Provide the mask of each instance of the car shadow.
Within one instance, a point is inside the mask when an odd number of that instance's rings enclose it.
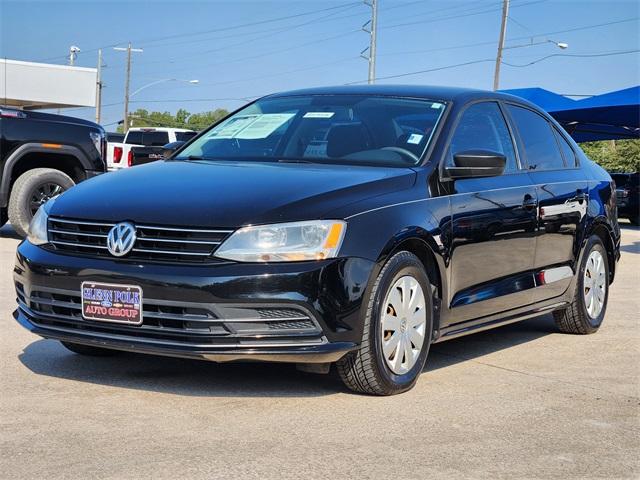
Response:
[[[634,241],[628,244],[628,242],[620,247],[620,251],[624,253],[628,253],[639,254],[640,252],[640,241]],[[622,231],[622,235],[624,236],[626,231],[640,231],[640,227],[633,225],[629,223],[623,223],[621,220],[619,224]]]
[[[454,364],[475,359],[483,356],[533,341],[550,334],[558,333],[552,314],[542,316],[511,324],[439,343],[432,345],[429,354],[429,358],[424,371],[427,372],[450,366]]]
[[[191,396],[214,397],[315,397],[347,392],[333,368],[330,375],[318,375],[298,372],[292,364],[240,363],[219,364],[203,361],[129,353],[123,353],[110,357],[83,357],[69,352],[58,342],[51,340],[37,340],[26,347],[19,357],[20,362],[35,374],[57,378],[123,388]],[[552,318],[548,315],[488,331],[433,345],[425,371],[428,382],[428,372],[449,366],[532,341],[556,331]]]
[[[0,238],[10,238],[18,240],[22,240],[22,237],[18,235],[10,224],[7,224],[0,228]]]

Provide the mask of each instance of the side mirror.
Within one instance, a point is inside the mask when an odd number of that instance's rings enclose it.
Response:
[[[163,155],[165,159],[168,158],[176,151],[186,143],[185,141],[176,141],[164,145],[162,148],[163,148]]]
[[[500,153],[483,150],[470,150],[457,153],[454,156],[454,166],[445,169],[451,179],[488,177],[497,176],[502,174],[505,168],[506,162],[506,157]]]

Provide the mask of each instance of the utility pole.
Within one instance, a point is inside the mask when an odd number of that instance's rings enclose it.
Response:
[[[141,49],[132,48],[130,41],[126,48],[118,47],[114,47],[114,50],[121,51],[126,51],[127,53],[126,75],[125,80],[124,106],[123,129],[124,133],[127,133],[129,126],[128,112],[130,80],[131,72],[131,52],[143,52],[143,50]]]
[[[377,12],[378,0],[364,0],[365,4],[371,7],[372,11],[371,15],[371,19],[366,22],[361,28],[370,35],[370,45],[361,52],[360,56],[368,61],[368,84],[372,84],[375,83],[375,70],[376,54],[377,32]],[[368,52],[366,56],[364,52]]]
[[[508,15],[509,5],[510,0],[503,0],[502,14],[501,27],[498,45],[497,53],[494,76],[493,89],[494,91],[498,90],[499,86],[499,82],[500,70],[502,59],[502,54],[504,46],[506,31]]]
[[[102,65],[102,49],[99,49],[98,52],[97,79],[96,77],[96,111],[95,115],[96,123],[100,124],[101,116],[101,99],[102,87],[103,87],[101,75]]]

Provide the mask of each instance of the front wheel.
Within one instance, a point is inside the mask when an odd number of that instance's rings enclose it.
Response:
[[[578,274],[574,296],[571,305],[564,310],[554,312],[555,321],[559,330],[565,333],[580,334],[589,334],[594,333],[599,329],[604,317],[608,300],[609,270],[607,252],[599,236],[592,235],[587,242]]]
[[[431,293],[431,285],[421,261],[410,252],[402,251],[393,256],[385,265],[376,280],[371,292],[365,314],[363,336],[359,349],[348,354],[337,362],[337,370],[346,386],[356,392],[378,395],[391,395],[403,392],[413,387],[424,367],[429,349],[432,334],[433,316]]]

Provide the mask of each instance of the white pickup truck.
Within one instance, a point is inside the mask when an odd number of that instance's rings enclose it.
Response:
[[[117,170],[123,168],[127,168],[133,165],[133,156],[132,147],[161,147],[168,143],[179,141],[187,141],[197,135],[197,132],[188,129],[170,128],[138,127],[129,129],[122,142],[108,142],[107,147],[107,166],[108,170]]]

